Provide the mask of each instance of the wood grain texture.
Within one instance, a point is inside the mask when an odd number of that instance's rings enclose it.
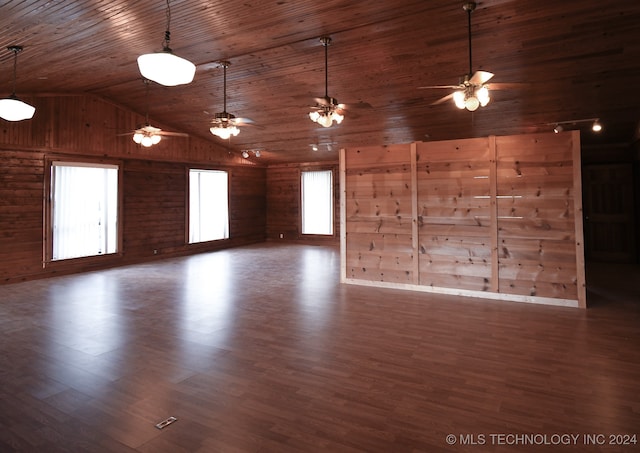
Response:
[[[154,251],[160,256],[172,256],[263,241],[266,222],[266,169],[244,159],[230,155],[226,150],[195,139],[169,138],[148,149],[135,145],[130,136],[118,137],[118,126],[130,131],[141,118],[129,111],[93,96],[78,96],[48,97],[41,99],[56,115],[42,118],[29,127],[29,133],[19,137],[0,134],[0,263],[0,282],[15,281],[72,272],[77,272],[158,258]],[[44,238],[46,208],[47,162],[54,158],[89,160],[118,160],[122,168],[122,223],[121,256],[96,259],[66,261],[42,267],[46,251]],[[188,246],[185,240],[186,172],[189,167],[222,169],[230,172],[230,240]]]
[[[335,243],[339,242],[341,224],[340,219],[340,184],[337,163],[331,162],[324,163],[303,163],[280,165],[272,165],[267,168],[266,201],[267,218],[266,239],[286,242],[297,241],[320,243]],[[334,236],[305,235],[301,235],[301,174],[302,170],[333,170],[334,192]]]
[[[574,211],[576,195],[580,199],[580,181],[574,182],[574,166],[578,167],[577,177],[579,177],[579,154],[575,156],[574,143],[579,147],[579,136],[571,133],[537,135],[524,138],[496,137],[498,184],[498,224],[500,292],[520,294],[526,292],[533,296],[553,297],[578,300],[578,262],[583,268],[583,249],[576,237],[576,218],[583,215]],[[530,249],[515,259],[506,243],[511,240],[516,241],[521,251],[523,247]],[[564,249],[567,253],[557,253]]]
[[[586,307],[583,279],[584,258],[581,221],[580,184],[579,135],[575,133],[529,135],[415,143],[409,146],[346,149],[342,169],[345,179],[344,196],[346,272],[343,276],[351,282],[387,282],[393,287],[421,290],[426,288],[451,290],[456,294],[477,294],[486,292],[500,298],[499,294],[522,296],[519,300],[547,302],[551,299]]]
[[[85,102],[86,114],[63,116],[44,99],[48,94],[69,95],[92,93],[125,106],[142,116],[148,104],[151,118],[213,145],[232,148],[237,157],[243,149],[263,149],[261,159],[269,164],[319,161],[336,162],[339,147],[377,146],[425,140],[445,140],[551,131],[554,122],[600,117],[605,129],[592,135],[588,122],[564,127],[580,129],[591,144],[633,143],[638,121],[639,94],[630,88],[640,70],[640,50],[637,41],[640,4],[634,1],[602,0],[595,2],[568,0],[551,4],[513,0],[480,1],[473,15],[473,71],[484,70],[496,74],[490,82],[491,103],[474,113],[458,110],[452,102],[430,105],[451,91],[418,87],[456,84],[468,71],[468,34],[461,0],[395,0],[391,2],[348,2],[336,0],[298,0],[294,2],[258,0],[253,1],[177,2],[171,5],[171,49],[197,66],[193,83],[176,87],[144,86],[135,60],[139,55],[159,51],[167,20],[164,2],[132,2],[128,0],[78,0],[52,6],[50,0],[4,0],[0,17],[1,96],[9,95],[12,83],[11,56],[5,47],[12,44],[25,45],[18,64],[17,95],[37,107],[35,119],[17,124],[0,123],[2,134],[24,143],[33,135],[45,147],[47,137],[66,144],[81,140],[86,143],[90,131],[114,125],[114,116],[91,112],[92,104]],[[324,95],[324,60],[320,36],[332,36],[328,56],[329,94],[347,106],[343,123],[326,130],[309,120],[308,113],[316,97]],[[243,127],[241,134],[226,142],[208,133],[212,116],[223,109],[224,96],[220,60],[228,60],[226,110],[232,114],[253,119],[256,127]],[[52,138],[39,132],[47,117],[57,117],[61,123],[89,124],[82,138],[64,133]],[[112,137],[100,137],[95,141],[120,146]],[[322,152],[311,151],[310,144],[319,144]],[[84,103],[79,99],[70,99],[70,103]]]
[[[446,452],[466,451],[535,453],[556,450],[550,445],[491,445],[490,433],[537,434],[640,433],[640,350],[639,266],[587,265],[587,290],[594,307],[588,311],[340,284],[337,246],[266,243],[87,273],[0,286],[0,451],[155,452]],[[461,434],[486,434],[485,446],[459,445]],[[580,444],[556,449],[592,453],[604,451],[602,446]],[[153,426],[170,415],[179,421],[160,431]],[[626,453],[638,450],[638,444],[609,450]],[[445,443],[448,433],[458,437],[456,446]]]
[[[416,268],[412,234],[414,227],[413,216],[412,167],[410,163],[411,145],[397,145],[389,147],[379,147],[346,149],[343,170],[345,174],[345,197],[344,202],[346,242],[346,277],[358,280],[379,281],[398,283],[413,283],[416,277],[414,273]]]

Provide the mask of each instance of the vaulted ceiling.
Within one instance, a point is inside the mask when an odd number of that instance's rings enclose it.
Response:
[[[630,143],[637,139],[640,116],[640,2],[626,0],[564,1],[481,0],[472,16],[473,69],[494,72],[492,82],[516,84],[509,89],[491,91],[491,104],[472,113],[457,109],[451,101],[430,105],[450,91],[418,88],[429,85],[453,85],[469,70],[467,16],[459,0],[346,1],[342,0],[172,0],[171,5],[171,46],[176,54],[198,65],[193,83],[169,88],[152,83],[147,96],[150,119],[235,150],[261,150],[263,162],[293,162],[335,160],[340,147],[550,131],[555,123],[599,117],[605,129],[596,136],[584,122],[565,127],[582,129],[582,142],[588,145]],[[91,0],[8,0],[0,5],[0,97],[11,93],[13,57],[4,47],[15,44],[25,46],[18,58],[17,94],[26,96],[48,93],[92,93],[144,114],[147,100],[136,60],[139,55],[160,50],[167,19],[165,1]],[[328,51],[329,95],[348,106],[343,123],[326,129],[312,122],[307,115],[316,98],[324,95],[324,49],[319,40],[322,35],[333,38]],[[209,134],[210,119],[223,105],[223,75],[217,61],[230,61],[227,76],[227,112],[255,121],[226,142]]]

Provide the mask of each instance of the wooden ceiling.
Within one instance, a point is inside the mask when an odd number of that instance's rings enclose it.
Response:
[[[495,72],[494,83],[519,83],[514,89],[492,91],[492,103],[473,113],[456,109],[452,102],[429,105],[449,92],[420,86],[457,84],[460,76],[468,72],[467,14],[459,0],[396,0],[392,2],[319,0],[173,0],[171,4],[171,46],[175,53],[197,64],[195,80],[188,85],[167,88],[153,83],[149,90],[149,117],[154,121],[237,150],[260,150],[263,163],[336,160],[339,147],[551,131],[553,123],[600,117],[605,129],[596,136],[584,122],[566,128],[581,128],[583,144],[628,144],[637,139],[640,114],[640,2],[626,0],[564,1],[481,0],[472,16],[473,69]],[[44,93],[93,93],[143,114],[148,103],[136,60],[140,54],[160,50],[166,24],[165,1],[91,0],[8,0],[0,8],[0,97],[10,94],[12,83],[12,54],[3,48],[15,44],[25,46],[18,58],[17,94],[22,97]],[[329,94],[348,106],[343,124],[329,128],[319,127],[307,117],[315,98],[324,95],[324,49],[319,40],[322,35],[333,38],[328,53]],[[223,105],[223,74],[216,61],[230,60],[227,78],[227,112],[256,121],[226,142],[209,134],[209,121]]]

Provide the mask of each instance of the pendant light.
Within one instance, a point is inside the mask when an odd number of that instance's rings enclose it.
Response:
[[[309,118],[313,121],[326,128],[331,127],[334,121],[338,124],[340,124],[344,118],[343,111],[344,107],[342,104],[338,104],[338,101],[328,95],[328,47],[331,42],[331,37],[321,37],[320,40],[325,49],[325,96],[322,98],[316,98],[317,105],[309,114]]]
[[[146,104],[145,109],[145,125],[134,132],[132,139],[136,144],[140,144],[145,147],[150,147],[160,142],[162,137],[159,133],[161,130],[150,125],[148,112],[149,108],[149,84],[150,82],[147,78],[142,81],[145,85],[145,100]]]
[[[472,41],[471,18],[472,13],[476,8],[476,2],[471,1],[464,4],[463,8],[467,13],[468,42],[469,64],[469,71],[463,82],[465,88],[461,91],[456,91],[453,96],[454,104],[460,109],[466,109],[473,112],[479,108],[487,105],[490,101],[489,90],[485,84],[489,79],[493,77],[493,74],[485,71],[479,71],[472,75]]]
[[[8,121],[19,121],[32,118],[36,108],[20,100],[16,96],[16,86],[17,64],[17,54],[24,49],[22,46],[13,45],[6,48],[10,51],[14,53],[13,86],[12,94],[8,98],[0,99],[0,117]]]
[[[218,63],[223,69],[223,112],[216,113],[214,119],[210,128],[210,132],[214,135],[224,140],[228,139],[232,136],[237,136],[240,131],[236,124],[236,120],[234,115],[230,114],[226,111],[226,86],[227,88],[226,79],[227,69],[230,64],[228,61],[222,61]]]
[[[166,10],[167,23],[161,52],[150,53],[139,56],[137,60],[140,72],[145,78],[153,81],[165,86],[173,86],[187,84],[193,80],[196,68],[194,64],[187,60],[175,55],[170,47],[170,25],[171,17],[169,0],[166,0],[167,7]]]

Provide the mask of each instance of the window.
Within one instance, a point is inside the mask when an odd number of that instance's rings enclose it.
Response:
[[[194,243],[229,238],[228,199],[228,173],[223,171],[191,169],[189,173],[189,243]]]
[[[301,176],[302,210],[302,234],[333,235],[333,195],[332,170],[324,170],[322,171],[302,171]]]
[[[73,162],[51,162],[51,185],[50,190],[52,247],[51,260],[58,260],[116,253],[118,245],[118,166]]]

